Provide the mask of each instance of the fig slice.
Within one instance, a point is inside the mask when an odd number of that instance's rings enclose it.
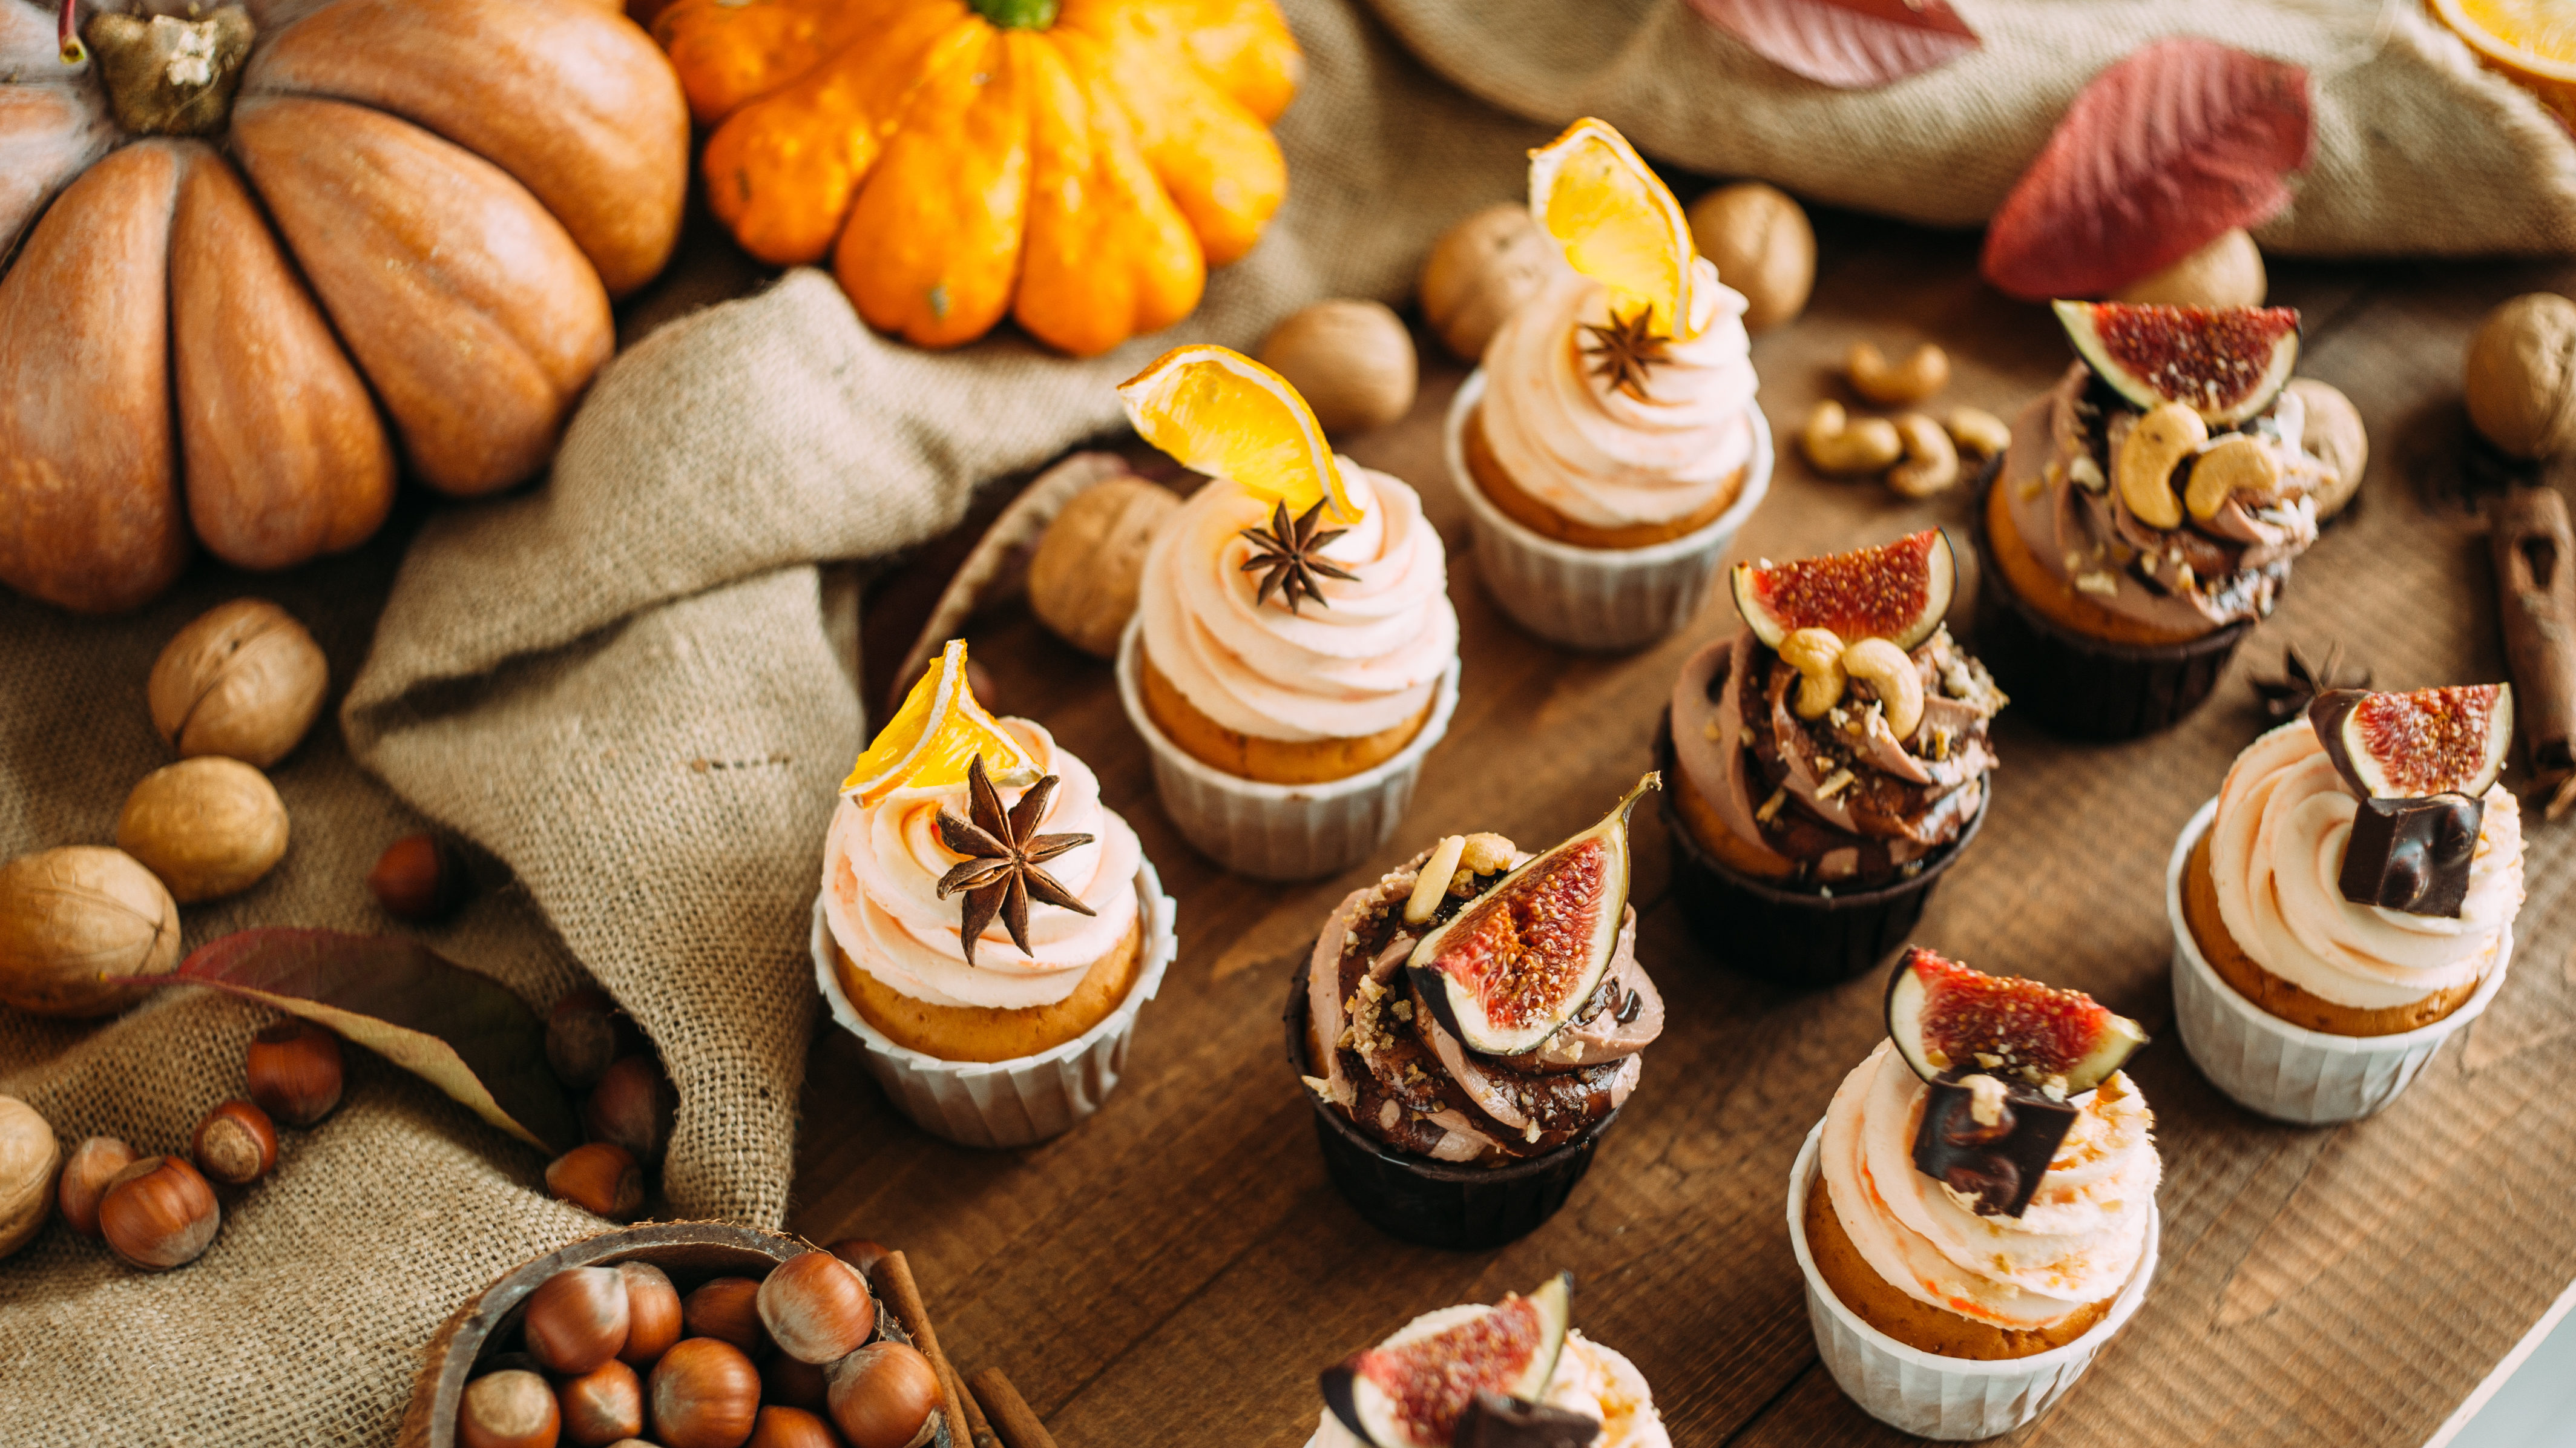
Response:
[[[1472,1053],[1512,1057],[1533,1049],[1568,1024],[1596,990],[1613,959],[1627,903],[1630,869],[1627,817],[1645,790],[1660,786],[1660,774],[1650,772],[1595,825],[1525,862],[1420,940],[1407,962],[1409,984],[1443,1027]]]
[[[1777,564],[1765,560],[1735,564],[1730,578],[1738,611],[1766,646],[1777,649],[1789,634],[1803,628],[1828,628],[1846,644],[1880,637],[1909,652],[1933,634],[1948,611],[1956,581],[1955,561],[1946,535],[1936,527],[1870,548]]]
[[[1936,1083],[1981,1073],[2070,1096],[2092,1089],[2113,1073],[2148,1039],[2137,1023],[2116,1014],[2079,991],[2054,988],[2022,978],[1989,976],[1921,947],[1910,947],[1894,970],[1884,1004],[1889,1036],[1919,1078]]]
[[[1540,1400],[1554,1371],[1570,1322],[1571,1273],[1561,1272],[1525,1297],[1509,1293],[1500,1305],[1455,1307],[1424,1315],[1376,1347],[1357,1354],[1321,1375],[1320,1386],[1331,1413],[1354,1435],[1377,1448],[1450,1448],[1460,1423],[1481,1392],[1530,1401]]]
[[[2234,307],[2208,308],[2059,300],[2054,309],[2073,346],[2093,372],[2126,399],[2145,410],[2170,401],[2190,407],[2212,428],[2240,424],[2267,409],[2290,379],[2300,348],[2299,313],[2293,308]]]
[[[2501,774],[2513,739],[2514,711],[2510,684],[2494,684],[2389,692],[2342,689],[2321,692],[2309,706],[2308,720],[2345,782],[2363,799],[2413,799],[2454,792],[2478,800]]]

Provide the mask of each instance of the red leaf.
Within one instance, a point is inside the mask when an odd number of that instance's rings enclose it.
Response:
[[[1946,0],[1689,0],[1706,19],[1773,63],[1811,80],[1842,89],[1868,89],[1935,68],[1981,45],[1978,37]]]
[[[2100,72],[2081,94],[1990,223],[1981,270],[1994,286],[2024,300],[2102,296],[2170,266],[2231,228],[2256,226],[2289,202],[2286,174],[2307,165],[2314,141],[2306,70],[2195,37],[2175,37],[2145,47]]]
[[[266,928],[238,932],[203,945],[185,960],[173,980],[212,987],[314,1020],[429,1080],[490,1123],[550,1152],[568,1151],[581,1137],[570,1102],[544,1062],[544,1025],[524,1002],[496,981],[454,964],[413,940],[310,929]]]

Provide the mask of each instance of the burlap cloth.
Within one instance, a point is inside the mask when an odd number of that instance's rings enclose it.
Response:
[[[126,791],[168,756],[148,725],[142,683],[160,645],[205,606],[250,591],[279,600],[316,630],[344,701],[274,773],[295,831],[285,863],[250,893],[185,913],[189,945],[255,923],[386,929],[361,881],[386,842],[430,822],[476,842],[480,888],[469,908],[425,938],[541,1007],[589,973],[619,997],[657,1043],[681,1093],[661,1211],[776,1224],[788,1209],[795,1114],[813,1003],[803,939],[828,810],[864,729],[853,672],[857,588],[821,561],[881,558],[954,524],[978,482],[1034,466],[1120,419],[1111,385],[1175,339],[1251,346],[1285,310],[1325,295],[1404,296],[1431,236],[1476,207],[1514,194],[1545,125],[1505,118],[1439,84],[1343,0],[1287,0],[1309,73],[1282,126],[1292,197],[1252,258],[1213,277],[1204,307],[1175,334],[1074,363],[1007,339],[940,356],[888,344],[859,326],[828,277],[809,271],[654,329],[602,374],[544,487],[492,505],[406,512],[367,550],[274,579],[201,566],[169,597],[126,619],[78,620],[0,596],[0,855],[109,838]],[[354,1051],[347,1103],[315,1131],[287,1134],[276,1175],[227,1201],[224,1231],[202,1261],[170,1275],[134,1274],[58,1227],[0,1268],[0,1441],[13,1445],[383,1443],[393,1436],[418,1350],[458,1300],[512,1265],[598,1224],[541,1194],[541,1160],[405,1074]],[[2039,142],[2058,100],[2007,105],[1992,68],[2025,50],[1992,22],[2008,11],[2058,36],[2061,95],[2147,24],[2128,6],[1976,5],[1990,51],[1896,93],[1832,103],[1686,23],[1677,1],[1376,0],[1426,54],[1525,116],[1612,115],[1661,156],[1718,171],[1768,173],[1809,194],[1946,222],[1977,219]],[[173,990],[109,1025],[47,1022],[0,1010],[0,1092],[30,1101],[65,1141],[114,1133],[146,1152],[179,1150],[207,1107],[242,1090],[241,1051],[262,1013],[197,990]],[[2527,128],[2537,111],[2462,73],[2446,93],[2475,103],[2463,120],[2431,92],[2391,115],[2380,145],[2440,132],[2460,195],[2423,213],[2412,250],[2567,245],[2564,181],[2516,137],[2483,148],[2450,138],[2486,124]],[[2357,212],[2313,183],[2278,231],[2311,249],[2365,249]],[[737,291],[738,262],[629,313],[630,333],[687,299]],[[2438,53],[2402,24],[2408,66]],[[2360,126],[2332,102],[2320,133]]]

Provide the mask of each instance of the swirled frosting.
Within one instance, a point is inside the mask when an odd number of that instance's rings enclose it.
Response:
[[[1521,489],[1574,522],[1605,529],[1664,523],[1722,509],[1741,487],[1754,445],[1749,413],[1757,385],[1742,317],[1746,299],[1719,283],[1714,266],[1699,258],[1693,291],[1699,336],[1667,345],[1667,360],[1653,367],[1640,401],[1592,372],[1585,355],[1583,326],[1607,326],[1612,320],[1608,288],[1567,268],[1558,271],[1546,288],[1515,311],[1496,334],[1483,359],[1488,387],[1481,406],[1482,427],[1495,458]]]
[[[2524,893],[2522,841],[2517,800],[2499,784],[2484,796],[2483,821],[2470,868],[2468,893],[2457,918],[2415,915],[2345,900],[2337,883],[2348,837],[2359,806],[2305,717],[2270,731],[2239,755],[2222,788],[2209,838],[2212,878],[2223,924],[2242,950],[2264,969],[2330,1002],[2367,1011],[2402,1006],[2483,977],[2496,966]]]
[[[959,899],[938,897],[937,881],[963,858],[940,843],[935,821],[942,806],[964,818],[970,812],[967,786],[898,789],[871,805],[843,798],[827,838],[823,891],[827,927],[856,967],[906,997],[944,1006],[1018,1009],[1053,1004],[1072,994],[1090,967],[1119,946],[1135,923],[1141,846],[1127,823],[1100,801],[1098,779],[1081,760],[1058,748],[1046,729],[1024,718],[1000,721],[1028,747],[1042,773],[1058,775],[1060,784],[1035,833],[1091,833],[1095,840],[1046,862],[1048,873],[1096,913],[1090,916],[1033,902],[1027,925],[1033,956],[1023,956],[998,918],[980,935],[975,964],[965,961]],[[1005,789],[1005,808],[1020,796]]]
[[[2152,1138],[2153,1114],[2125,1073],[2115,1073],[2096,1090],[2074,1098],[2080,1110],[2020,1218],[1979,1215],[1972,1199],[1914,1168],[1911,1150],[1929,1091],[1888,1041],[1845,1077],[1829,1108],[1820,1145],[1821,1167],[1833,1209],[1862,1258],[1888,1282],[1917,1300],[2002,1329],[2041,1329],[2119,1291],[2142,1260],[2161,1167]]]
[[[1227,479],[1207,483],[1159,530],[1145,560],[1139,599],[1145,655],[1197,710],[1225,728],[1265,739],[1297,741],[1366,737],[1422,715],[1457,650],[1458,624],[1446,591],[1445,548],[1411,488],[1399,480],[1341,459],[1346,488],[1365,518],[1321,552],[1358,580],[1319,579],[1325,607],[1306,606],[1293,613],[1277,601],[1257,602],[1260,575],[1241,568],[1254,551],[1238,530],[1268,526],[1273,507]]]
[[[1671,1448],[1671,1438],[1652,1402],[1651,1388],[1627,1356],[1589,1340],[1580,1330],[1570,1330],[1541,1400],[1547,1405],[1587,1415],[1603,1425],[1591,1448]],[[1368,1448],[1327,1409],[1305,1448]],[[1426,1315],[1407,1328],[1428,1327],[1435,1331],[1449,1324],[1439,1321],[1452,1316],[1463,1322],[1483,1309],[1468,1306]]]

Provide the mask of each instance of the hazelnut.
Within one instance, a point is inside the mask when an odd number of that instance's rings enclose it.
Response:
[[[745,1277],[721,1277],[706,1281],[683,1298],[683,1321],[687,1336],[719,1339],[746,1353],[759,1353],[765,1349],[765,1335],[756,1306],[759,1283]]]
[[[760,1379],[750,1359],[732,1344],[712,1338],[691,1337],[673,1346],[652,1369],[650,1380],[651,1418],[662,1448],[739,1448],[752,1433],[759,1404]]]
[[[140,998],[178,966],[181,956],[177,906],[160,880],[123,850],[72,845],[20,857],[0,867],[0,1001],[36,1014],[82,1017],[111,1014]]]
[[[682,1311],[680,1297],[668,1276],[659,1267],[644,1261],[618,1262],[616,1269],[624,1280],[629,1306],[628,1339],[617,1355],[622,1362],[646,1369],[682,1336]]]
[[[220,1210],[210,1186],[192,1165],[178,1158],[157,1156],[135,1160],[112,1178],[99,1204],[99,1224],[106,1243],[115,1254],[130,1265],[149,1270],[165,1270],[193,1261],[206,1250],[220,1226]]]
[[[468,879],[464,864],[452,845],[436,835],[421,833],[400,838],[386,848],[367,876],[367,886],[383,910],[400,919],[424,922],[434,920],[450,912],[463,898]]]
[[[1748,332],[1760,333],[1793,319],[1803,310],[1811,292],[1815,269],[1815,238],[1808,218],[1794,198],[1768,184],[1747,181],[1715,189],[1693,201],[1686,214],[1697,251],[1716,267],[1720,281],[1744,295],[1748,303],[1743,320]]]
[[[274,603],[246,597],[217,606],[182,629],[163,650],[148,676],[147,701],[156,730],[181,756],[224,755],[264,769],[284,756],[302,739],[322,708],[329,670],[322,651],[302,625]]]
[[[582,1448],[597,1448],[639,1435],[644,1429],[642,1384],[632,1366],[613,1358],[588,1372],[565,1380],[557,1389],[563,1438]]]
[[[1026,578],[1030,608],[1050,631],[1085,652],[1102,659],[1115,656],[1120,636],[1136,610],[1145,554],[1158,528],[1181,508],[1180,498],[1168,489],[1138,478],[1110,478],[1075,495],[1049,524],[1032,555]]]
[[[611,1143],[595,1142],[578,1147],[548,1165],[544,1177],[549,1194],[605,1218],[622,1219],[631,1216],[641,1208],[645,1192],[641,1170],[629,1152]]]
[[[310,1127],[334,1110],[341,1097],[343,1084],[342,1056],[338,1037],[328,1029],[302,1018],[289,1017],[259,1031],[245,1052],[247,1085],[249,1097],[274,1119],[299,1128]]]
[[[0,1258],[19,1250],[42,1229],[54,1206],[63,1159],[57,1140],[48,1123],[34,1109],[16,1098],[0,1096]]]
[[[468,1384],[460,1400],[457,1438],[463,1448],[552,1448],[558,1439],[559,1417],[555,1394],[538,1374],[522,1370],[505,1370],[485,1374]]]
[[[2469,344],[2465,368],[2466,406],[2472,422],[2496,447],[2513,456],[2534,459],[2552,457],[2576,447],[2576,303],[2554,293],[2529,293],[2509,299],[2487,315]]]
[[[828,1251],[808,1251],[779,1265],[761,1283],[755,1299],[760,1318],[770,1337],[786,1355],[817,1365],[834,1362],[867,1341],[875,1329],[876,1309],[865,1278],[849,1264]]]
[[[888,1253],[888,1249],[873,1240],[855,1237],[838,1240],[829,1245],[827,1250],[859,1271],[863,1276],[872,1274],[875,1267]]]
[[[744,1448],[840,1448],[840,1439],[824,1420],[813,1412],[794,1405],[770,1405],[759,1409],[752,1435]]]
[[[2112,300],[2125,303],[2219,308],[2262,305],[2269,287],[2260,251],[2251,237],[2243,229],[2230,229],[2161,271],[2134,282],[2114,293]]]
[[[658,1161],[675,1122],[676,1094],[656,1058],[648,1054],[631,1056],[615,1061],[601,1077],[584,1103],[583,1116],[586,1137],[623,1147],[638,1162],[648,1164]]]
[[[526,1300],[522,1330],[527,1351],[550,1372],[575,1376],[585,1374],[612,1360],[627,1340],[630,1318],[624,1278],[612,1267],[565,1268],[539,1285]]]
[[[1418,295],[1425,318],[1453,356],[1475,364],[1505,320],[1565,266],[1555,243],[1540,230],[1525,204],[1504,201],[1472,215],[1443,233],[1429,253],[1419,280]]]
[[[782,1352],[773,1355],[761,1365],[764,1401],[821,1412],[827,1400],[828,1366],[803,1362]]]
[[[129,795],[117,825],[116,843],[160,878],[180,904],[195,903],[247,890],[274,867],[288,848],[288,815],[275,788],[261,771],[224,756],[207,756],[179,761],[148,774]]]
[[[1417,385],[1417,360],[1410,332],[1390,308],[1374,300],[1334,299],[1310,305],[1284,318],[1261,343],[1257,360],[1282,375],[1302,396],[1324,430],[1334,436],[1371,430],[1399,420],[1411,408]]]
[[[828,1401],[830,1417],[852,1448],[916,1448],[935,1432],[933,1421],[943,1399],[937,1374],[923,1353],[903,1343],[880,1342],[858,1349],[833,1367],[830,1376]]]
[[[580,988],[558,999],[548,1017],[545,1046],[548,1062],[564,1085],[583,1092],[595,1086],[611,1065],[625,1051],[619,1011],[613,999],[597,988]]]
[[[87,1138],[74,1148],[63,1168],[59,1192],[59,1204],[66,1224],[79,1235],[96,1239],[100,1234],[98,1215],[100,1201],[111,1179],[135,1159],[131,1147],[121,1140],[104,1136]]]
[[[249,1184],[275,1167],[278,1154],[277,1137],[269,1116],[251,1101],[233,1100],[218,1105],[201,1121],[194,1135],[191,1155],[205,1176],[235,1187]]]

